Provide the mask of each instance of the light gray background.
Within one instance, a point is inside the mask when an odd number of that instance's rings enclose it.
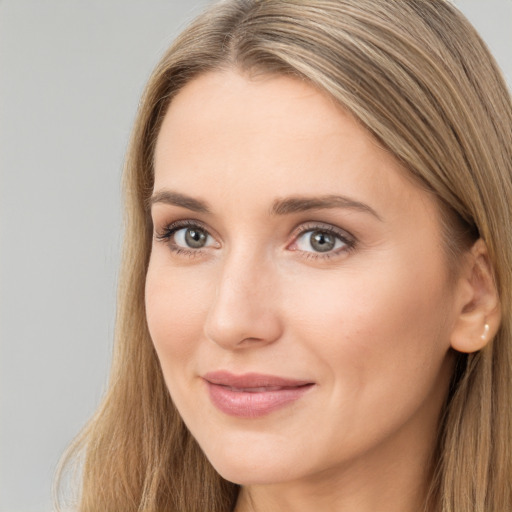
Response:
[[[152,67],[174,36],[209,0],[0,0],[0,288],[0,512],[46,512],[51,510],[50,483],[59,456],[95,408],[106,383],[114,323],[116,278],[120,240],[120,204],[119,185],[124,152],[140,93]],[[456,2],[480,30],[512,84],[512,0],[460,0]]]

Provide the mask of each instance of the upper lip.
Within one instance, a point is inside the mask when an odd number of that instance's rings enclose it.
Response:
[[[255,373],[247,373],[237,375],[227,371],[226,370],[207,372],[203,377],[208,383],[241,389],[262,388],[284,388],[297,387],[314,384],[307,380],[295,379],[272,375]]]

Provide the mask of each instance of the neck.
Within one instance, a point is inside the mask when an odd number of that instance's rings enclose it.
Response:
[[[432,454],[436,436],[434,431],[425,441],[422,446],[418,446],[418,439],[410,439],[402,445],[415,446],[416,450],[397,450],[396,438],[380,448],[374,453],[367,453],[348,463],[296,481],[243,486],[234,512],[274,512],[291,509],[295,512],[318,510],[329,512],[415,512],[423,510],[432,474]]]

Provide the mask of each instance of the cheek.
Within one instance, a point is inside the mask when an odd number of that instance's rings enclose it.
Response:
[[[294,311],[293,336],[307,350],[303,353],[312,363],[321,379],[322,388],[329,390],[328,409],[331,422],[321,427],[330,431],[332,453],[350,448],[355,454],[373,439],[378,440],[394,432],[410,418],[418,417],[418,432],[433,424],[447,389],[447,368],[445,364],[449,344],[446,326],[446,299],[441,281],[434,286],[424,278],[420,280],[414,273],[405,273],[397,271],[364,273],[346,272],[341,279],[301,283],[290,296],[288,311]]]
[[[349,271],[337,276],[327,276],[321,280],[296,282],[294,293],[289,295],[288,311],[294,312],[293,326],[295,338],[302,340],[327,366],[332,379],[343,385],[351,385],[355,391],[397,386],[398,391],[403,382],[417,382],[423,378],[425,386],[432,383],[449,348],[448,313],[449,309],[444,282],[439,278],[432,280],[431,276],[413,269],[388,268],[383,273],[383,265],[378,265],[371,271]]]
[[[192,358],[201,339],[206,311],[205,290],[200,287],[194,277],[187,272],[176,272],[154,262],[150,262],[146,280],[145,299],[148,328],[164,372],[168,366],[182,365]]]

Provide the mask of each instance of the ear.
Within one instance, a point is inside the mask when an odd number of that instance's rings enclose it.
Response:
[[[487,248],[483,240],[478,239],[465,257],[463,269],[457,283],[457,317],[451,335],[451,347],[459,352],[470,353],[475,352],[481,349],[490,342],[498,330],[501,319],[501,309],[492,266],[489,257]]]

